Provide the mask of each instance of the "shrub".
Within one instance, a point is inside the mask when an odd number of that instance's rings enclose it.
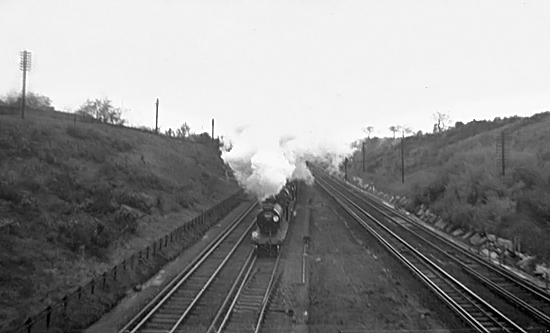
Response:
[[[93,196],[92,200],[86,207],[86,211],[90,213],[97,214],[106,214],[114,212],[117,208],[117,204],[115,200],[113,191],[110,187],[105,184],[101,184],[93,187],[91,191]]]
[[[137,231],[139,214],[129,209],[122,205],[121,209],[117,210],[114,216],[114,225],[116,226],[117,232],[120,234],[125,232],[134,233]]]
[[[117,202],[120,204],[126,205],[139,210],[145,213],[151,213],[151,210],[155,205],[151,197],[143,193],[137,192],[123,192],[118,195]]]
[[[117,139],[112,139],[110,143],[111,147],[112,147],[118,152],[127,152],[132,150],[133,148],[133,146],[128,142],[123,140]]]
[[[14,187],[5,183],[0,183],[0,199],[11,202],[11,203],[15,204],[19,204],[23,198],[23,195],[17,191]]]
[[[179,205],[186,209],[187,209],[193,206],[196,201],[196,200],[185,191],[180,193],[179,193],[176,198],[177,201]]]
[[[66,127],[66,133],[73,137],[77,139],[85,140],[90,139],[99,139],[100,135],[94,130],[87,128],[78,127],[73,125],[69,125],[67,126]]]
[[[110,152],[103,147],[98,145],[94,145],[90,144],[83,147],[79,150],[78,156],[85,160],[92,161],[99,164],[107,163],[107,157]]]

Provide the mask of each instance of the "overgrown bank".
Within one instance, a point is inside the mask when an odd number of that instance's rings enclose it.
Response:
[[[362,172],[362,157],[360,151],[355,154],[349,173],[351,178],[356,176],[386,192],[410,198],[408,210],[417,211],[423,206],[454,225],[511,239],[515,236],[519,237],[523,251],[537,256],[544,261],[550,260],[550,243],[546,240],[550,230],[550,147],[547,143],[550,138],[550,113],[541,113],[528,118],[516,117],[491,121],[475,121],[440,133],[406,138],[404,144],[405,183],[401,183],[401,140],[382,139],[366,140],[366,154],[365,173]],[[502,141],[503,130],[505,134],[505,175],[502,175],[502,152],[497,150],[497,140]]]
[[[52,300],[58,299],[67,288],[76,286],[105,270],[113,263],[176,228],[198,212],[236,191],[238,187],[228,174],[217,148],[208,144],[194,143],[98,124],[74,123],[44,116],[23,120],[9,116],[0,116],[0,233],[0,310],[0,327],[14,319],[27,316],[41,309]]]

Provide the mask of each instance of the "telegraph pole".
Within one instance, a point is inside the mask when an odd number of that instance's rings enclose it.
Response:
[[[365,171],[365,141],[363,141],[362,146],[362,170],[364,174]]]
[[[502,161],[502,174],[504,177],[505,173],[505,138],[504,131],[501,132],[502,151],[501,155]]]
[[[404,183],[405,179],[404,159],[404,131],[403,133],[401,145],[401,150],[402,168],[402,183]]]
[[[157,97],[156,102],[156,124],[155,131],[157,135],[158,133],[158,110],[159,104],[159,100]]]
[[[21,107],[21,113],[22,119],[25,119],[25,115],[26,93],[26,76],[28,71],[30,71],[32,62],[32,53],[25,50],[20,52],[21,59],[20,64],[20,68],[23,72],[22,96]]]
[[[348,159],[346,156],[344,163],[345,174],[344,177],[344,181],[347,181],[348,179],[347,164],[348,166]]]
[[[214,118],[212,118],[212,135],[211,137],[212,141],[212,145],[214,145]]]
[[[508,146],[507,142],[509,139],[508,135],[509,134],[504,131],[502,131],[500,135],[496,137],[496,147],[497,159],[496,164],[497,162],[497,167],[499,170],[502,176],[505,176],[506,159],[509,154],[509,144]]]

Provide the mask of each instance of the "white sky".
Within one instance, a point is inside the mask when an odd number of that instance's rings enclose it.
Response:
[[[154,102],[160,98],[159,124],[164,130],[187,121],[195,132],[210,131],[210,120],[213,116],[222,134],[241,124],[263,122],[267,126],[275,119],[286,119],[297,128],[313,127],[331,134],[343,132],[355,137],[363,126],[374,125],[379,136],[389,136],[388,126],[404,124],[416,130],[432,130],[432,113],[439,111],[450,114],[452,120],[492,119],[497,116],[528,115],[550,109],[550,1],[442,1],[325,1],[302,0],[282,1],[160,1],[0,0],[0,95],[20,89],[19,52],[25,48],[33,53],[33,69],[28,80],[28,89],[49,96],[58,109],[75,109],[87,99],[106,97],[132,111],[125,116],[133,124],[155,126]]]

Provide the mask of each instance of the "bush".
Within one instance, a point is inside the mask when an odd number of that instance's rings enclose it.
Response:
[[[196,201],[195,199],[186,192],[182,192],[178,194],[177,193],[176,199],[178,204],[184,208],[187,209],[192,207]]]
[[[113,232],[98,221],[86,214],[81,213],[73,216],[66,221],[58,223],[58,240],[74,253],[80,253],[81,249],[84,249],[84,252],[102,259],[106,258],[107,250],[114,238]]]
[[[114,216],[114,224],[118,230],[116,231],[120,234],[126,232],[132,233],[132,234],[136,232],[138,227],[138,223],[139,213],[132,210],[122,205],[121,209],[117,210]]]
[[[0,182],[0,199],[3,200],[8,201],[14,204],[19,204],[23,198],[23,195],[17,191],[14,187],[5,183]]]
[[[118,152],[127,152],[132,150],[133,148],[133,146],[128,142],[123,140],[117,139],[113,139],[115,140],[111,140],[110,145]]]
[[[92,188],[90,192],[92,193],[92,200],[87,202],[89,203],[84,207],[88,213],[95,214],[104,214],[113,213],[118,207],[117,203],[115,200],[113,191],[110,187],[105,184],[97,185]]]
[[[117,202],[120,204],[126,205],[139,210],[147,214],[151,213],[151,210],[155,205],[152,198],[147,195],[143,193],[137,192],[124,192],[118,195]]]
[[[92,139],[100,140],[100,134],[94,130],[89,128],[84,128],[72,125],[68,125],[67,127],[66,125],[66,133],[70,135],[72,137],[83,140]]]
[[[105,149],[106,148],[99,145],[90,144],[81,148],[78,153],[79,157],[85,160],[94,162],[98,164],[103,164],[107,162],[107,158],[109,154],[109,151]]]

